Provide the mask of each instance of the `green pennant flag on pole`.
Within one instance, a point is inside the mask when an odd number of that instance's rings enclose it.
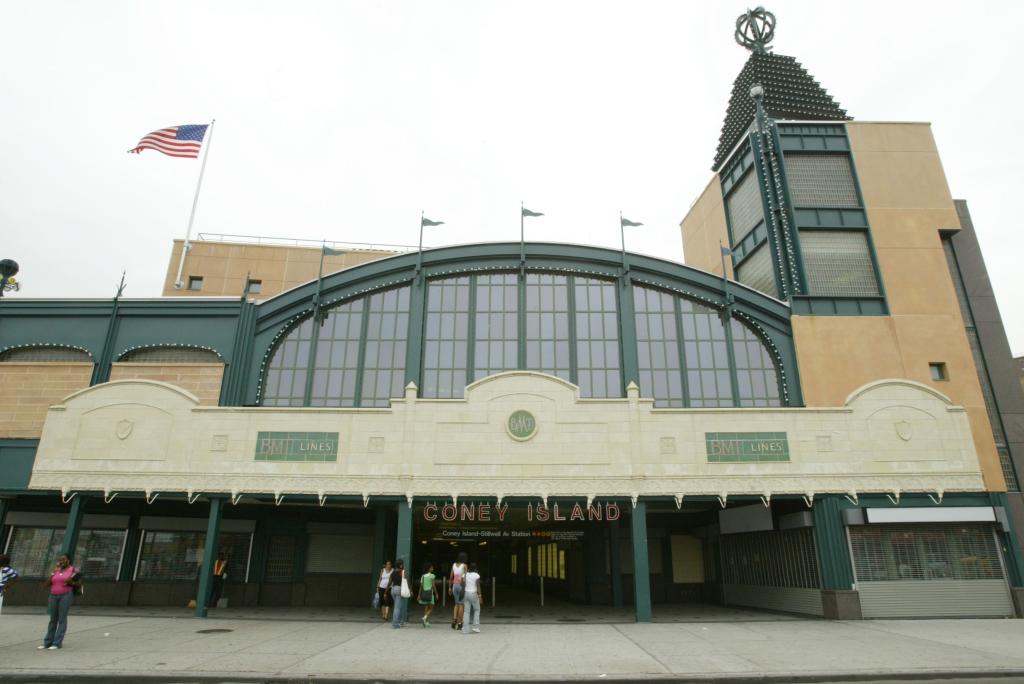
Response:
[[[322,255],[325,256],[339,256],[345,254],[345,250],[340,250],[329,248],[324,245]]]
[[[645,225],[640,222],[635,222],[620,216],[621,226],[626,227],[637,227]]]
[[[421,227],[430,227],[435,226],[444,225],[444,221],[434,221],[425,217],[421,217]]]
[[[522,217],[537,217],[544,216],[544,214],[540,212],[535,212],[522,206]]]

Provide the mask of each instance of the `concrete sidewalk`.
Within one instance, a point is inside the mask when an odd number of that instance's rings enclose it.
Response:
[[[47,620],[42,610],[24,609],[0,615],[0,680],[191,681],[356,681],[360,680],[559,681],[657,680],[796,681],[943,676],[1024,675],[1024,620],[927,620],[842,622],[785,618],[642,624],[488,624],[485,610],[482,634],[463,636],[439,621],[428,629],[415,622],[398,631],[379,621],[276,619],[189,618],[71,613],[64,650],[37,651]]]

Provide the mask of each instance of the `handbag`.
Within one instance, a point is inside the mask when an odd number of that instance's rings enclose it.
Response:
[[[402,598],[410,598],[412,594],[406,578],[403,572],[401,583],[400,594]]]

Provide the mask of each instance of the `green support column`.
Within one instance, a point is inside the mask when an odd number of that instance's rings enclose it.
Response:
[[[419,389],[422,385],[421,375],[422,361],[422,353],[427,289],[425,281],[425,276],[421,271],[411,284],[405,367],[405,385],[412,381]],[[364,313],[364,318],[369,316]]]
[[[398,516],[397,535],[395,557],[395,564],[400,559],[404,560],[407,571],[412,572],[411,563],[412,537],[412,507],[410,503],[406,502],[402,502],[397,505]]]
[[[123,559],[118,577],[118,581],[129,582],[133,580],[140,542],[139,519],[139,515],[131,515],[129,521],[127,530],[123,555]]]
[[[633,558],[633,574],[636,623],[651,622],[652,613],[651,606],[650,581],[646,513],[646,502],[638,501],[632,510],[631,521],[631,531]]]
[[[386,533],[387,511],[383,508],[377,508],[375,511],[375,516],[374,539],[370,572],[371,580],[371,588],[375,591],[379,578],[379,573],[384,563],[384,558],[386,542]]]
[[[847,591],[853,588],[853,573],[845,529],[842,522],[842,512],[841,497],[831,495],[827,495],[815,500],[813,505],[814,537],[821,579],[821,589],[826,590],[838,590]]]
[[[61,548],[61,553],[70,556],[73,562],[79,561],[73,557],[78,542],[85,505],[86,497],[79,494],[72,499]]]
[[[626,387],[632,382],[639,386],[639,365],[636,340],[636,329],[635,306],[632,284],[628,272],[620,278],[619,301],[620,344],[622,361],[623,383],[621,396],[625,396]]]
[[[206,618],[208,613],[207,604],[210,598],[212,590],[213,566],[217,559],[219,548],[219,537],[223,508],[223,499],[219,497],[210,497],[210,510],[205,540],[203,561],[200,567],[199,587],[196,602],[195,617]]]
[[[609,541],[612,603],[613,607],[619,607],[623,606],[620,543],[618,524],[617,519],[609,523]]]
[[[1024,559],[1013,528],[1012,517],[1008,515],[1007,519],[1010,529],[1004,532],[1000,528],[998,537],[1003,548],[1006,564],[1007,576],[1010,586],[1018,588],[1024,586]],[[1007,494],[1004,492],[990,494],[993,505],[1008,510]]]
[[[6,515],[10,508],[12,500],[7,498],[0,498],[0,533],[2,533],[5,523]],[[0,537],[0,542],[6,538]]]

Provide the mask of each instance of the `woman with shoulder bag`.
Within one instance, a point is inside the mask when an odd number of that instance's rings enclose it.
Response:
[[[388,621],[390,609],[392,602],[389,590],[390,578],[393,568],[390,560],[387,560],[381,570],[379,578],[377,591],[378,597],[378,606],[381,612],[381,616],[384,621]]]
[[[412,595],[405,576],[403,559],[398,559],[395,564],[395,567],[391,574],[388,587],[392,598],[393,608],[393,615],[392,626],[396,629],[402,627],[406,617],[408,598]]]
[[[58,650],[62,647],[67,627],[67,619],[76,589],[81,587],[81,583],[79,570],[72,565],[70,557],[64,553],[58,558],[56,566],[49,577],[44,582],[44,586],[49,586],[48,610],[50,618],[47,631],[43,643],[37,649]]]

